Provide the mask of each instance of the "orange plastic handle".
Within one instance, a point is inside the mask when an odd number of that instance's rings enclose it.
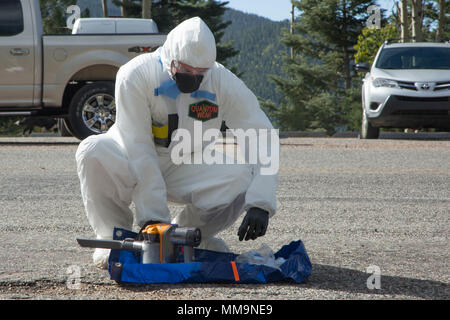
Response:
[[[160,259],[161,265],[163,262],[163,235],[166,230],[170,227],[171,227],[171,224],[168,224],[161,223],[157,224],[149,225],[142,231],[142,233],[151,234],[159,234],[160,240]]]

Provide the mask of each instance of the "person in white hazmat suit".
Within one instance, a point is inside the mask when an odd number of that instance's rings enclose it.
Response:
[[[265,234],[269,219],[276,211],[277,174],[261,175],[257,168],[258,164],[174,164],[170,151],[174,143],[171,139],[178,129],[184,129],[194,134],[194,122],[201,123],[203,129],[220,128],[223,120],[231,128],[273,129],[271,123],[260,108],[256,97],[236,76],[216,61],[216,46],[213,34],[201,18],[195,17],[182,22],[169,33],[163,46],[154,52],[140,55],[122,66],[117,74],[115,87],[116,111],[116,121],[109,131],[103,134],[90,136],[81,142],[76,153],[76,159],[82,197],[89,223],[99,239],[111,239],[114,226],[131,230],[134,223],[143,229],[146,225],[161,222],[200,228],[202,235],[201,248],[219,251],[229,251],[227,244],[215,235],[231,226],[242,213],[247,212],[238,231],[239,240],[255,239]],[[94,264],[99,267],[107,267],[109,249],[96,249],[93,255]],[[185,204],[184,210],[172,218],[168,206],[168,201]],[[135,216],[130,208],[132,201],[135,206]]]

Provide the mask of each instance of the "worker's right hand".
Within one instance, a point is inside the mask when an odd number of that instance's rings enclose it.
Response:
[[[141,228],[137,236],[136,235],[136,240],[139,241],[143,241],[144,239],[144,237],[142,233],[146,228],[147,226],[157,224],[162,222],[150,220],[146,222],[145,222],[143,226]]]

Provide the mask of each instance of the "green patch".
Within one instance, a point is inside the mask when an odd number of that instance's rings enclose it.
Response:
[[[206,100],[202,100],[202,101],[194,103],[189,105],[189,114],[188,112],[189,117],[190,117],[203,122],[212,119],[217,118],[218,114],[219,106],[211,102]]]

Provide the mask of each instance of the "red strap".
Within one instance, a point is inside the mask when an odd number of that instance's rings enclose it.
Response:
[[[231,261],[231,264],[234,276],[236,282],[240,281],[238,272],[236,264],[234,261]]]

